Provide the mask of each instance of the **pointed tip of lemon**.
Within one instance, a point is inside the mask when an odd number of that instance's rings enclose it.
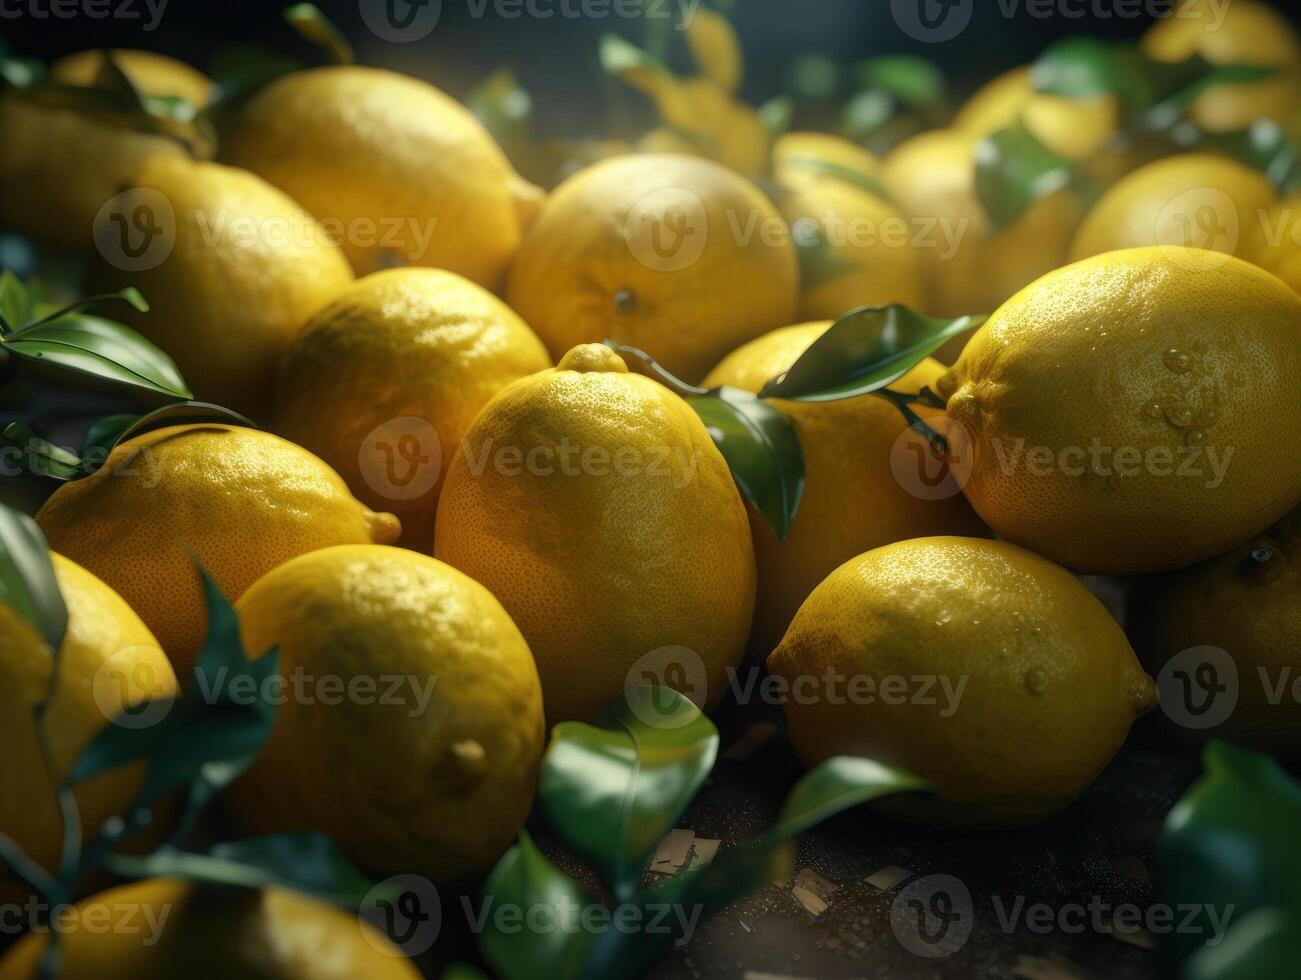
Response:
[[[510,191],[519,225],[522,231],[527,231],[541,210],[547,198],[547,191],[518,175],[513,175],[510,181]]]
[[[396,515],[385,512],[376,513],[366,508],[363,518],[369,533],[372,543],[380,545],[392,545],[398,541],[402,532],[401,522]]]
[[[591,343],[578,345],[565,354],[558,365],[558,370],[582,372],[628,373],[628,367],[622,358],[612,349],[602,344]]]

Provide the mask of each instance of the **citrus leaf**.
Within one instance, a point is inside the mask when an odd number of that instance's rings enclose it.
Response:
[[[555,726],[540,776],[539,803],[549,823],[566,844],[596,867],[608,887],[622,901],[630,896],[660,839],[671,830],[712,769],[718,751],[718,730],[687,697],[667,687],[640,686],[602,710],[593,723],[567,722]]]
[[[22,326],[32,316],[32,303],[27,289],[23,282],[9,270],[4,270],[0,275],[0,334],[8,334]]]
[[[28,292],[34,298],[28,314],[36,319],[27,319],[20,323],[17,336],[29,329],[33,329],[73,313],[80,312],[91,306],[114,300],[124,301],[140,313],[149,312],[149,305],[136,287],[128,287],[115,293],[97,294],[60,307],[39,298],[39,286],[34,285]]]
[[[1175,908],[1194,908],[1242,917],[1257,909],[1301,905],[1301,851],[1295,829],[1301,822],[1301,787],[1272,758],[1213,741],[1204,752],[1205,771],[1168,815],[1157,849],[1163,903]],[[1203,914],[1195,925],[1172,931],[1162,948],[1173,966],[1184,963],[1214,936],[1211,924]]]
[[[845,181],[886,201],[890,200],[888,192],[883,184],[876,178],[866,173],[825,160],[813,157],[793,156],[788,158],[783,162],[788,166],[813,171]]]
[[[1204,947],[1190,959],[1181,975],[1184,980],[1271,980],[1292,975],[1301,956],[1301,907],[1294,906],[1285,908],[1270,907],[1255,910],[1233,924],[1222,941],[1216,945]]]
[[[585,967],[594,933],[581,927],[580,915],[594,900],[579,884],[556,869],[536,847],[527,832],[521,831],[519,840],[497,863],[485,884],[482,897],[488,914],[480,942],[481,954],[497,974],[507,980],[530,980],[535,977],[588,977]],[[506,927],[507,920],[523,923],[523,915],[540,916],[546,909],[548,928]]]
[[[888,306],[862,307],[848,312],[811,345],[789,370],[768,382],[760,392],[758,397],[810,401],[828,401],[854,397],[881,389],[896,380],[950,339],[983,323],[985,316],[967,316],[950,319],[929,317],[897,303]]]
[[[251,763],[274,726],[278,705],[266,696],[268,682],[276,673],[279,659],[276,649],[250,661],[240,641],[236,613],[205,570],[199,568],[208,611],[207,635],[189,683],[178,698],[150,702],[131,710],[101,731],[74,763],[67,782],[79,784],[101,773],[142,760],[149,766],[135,806],[137,812],[178,787],[189,786],[192,792],[188,812],[182,816],[182,826],[188,825],[196,808],[235,779]]]
[[[686,397],[686,401],[701,419],[743,493],[754,506],[780,541],[786,538],[799,506],[805,483],[805,467],[799,441],[791,422],[778,410],[751,393],[728,387],[722,387],[703,395]]]
[[[346,908],[357,909],[375,885],[357,867],[341,848],[327,837],[316,833],[282,833],[218,844],[201,853],[188,852],[165,846],[147,856],[109,855],[104,864],[114,873],[132,878],[176,877],[209,884],[259,889],[267,887],[288,888]]]
[[[255,423],[234,411],[212,403],[193,401],[170,403],[144,415],[121,414],[104,417],[90,427],[79,450],[84,462],[102,463],[117,445],[131,438],[157,428],[182,423],[216,422],[257,428]],[[89,462],[85,457],[94,457]]]
[[[4,339],[5,350],[32,362],[49,364],[97,379],[144,389],[177,398],[190,399],[192,395],[171,358],[135,331],[117,322],[86,314],[76,313],[38,323]]]
[[[794,118],[795,106],[794,100],[785,96],[779,96],[771,99],[759,106],[756,111],[760,122],[773,139],[790,130]]]
[[[992,134],[976,146],[976,174],[975,183],[977,194],[994,230],[1001,231],[1013,225],[1035,202],[1069,186],[1077,170],[1071,162],[1049,150],[1022,124]]]
[[[80,457],[46,440],[22,422],[13,422],[4,428],[3,436],[22,449],[22,462],[26,470],[36,475],[62,481],[69,481],[86,475]]]
[[[23,88],[32,85],[44,75],[45,70],[43,64],[38,59],[22,57],[12,54],[4,39],[0,37],[0,88],[6,85],[16,88]]]
[[[0,601],[6,602],[37,629],[47,647],[56,655],[62,646],[67,627],[67,613],[54,571],[47,542],[35,521],[26,515],[0,504]]]
[[[939,119],[947,110],[946,82],[943,74],[935,64],[926,59],[908,55],[887,55],[866,60],[858,64],[854,71],[859,89],[876,90],[886,93],[903,105],[924,112],[928,118]]]
[[[352,48],[344,35],[316,5],[309,3],[299,3],[286,8],[283,14],[285,20],[303,37],[326,53],[334,65],[352,65],[355,61],[355,56]]]
[[[598,43],[598,56],[603,70],[609,74],[622,77],[629,73],[666,75],[671,74],[664,62],[616,34],[608,33],[602,36]]]

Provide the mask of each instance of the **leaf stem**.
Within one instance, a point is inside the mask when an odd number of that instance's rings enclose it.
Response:
[[[933,451],[942,456],[946,456],[949,450],[947,439],[913,411],[910,403],[920,399],[933,405],[923,397],[928,394],[934,399],[934,394],[925,389],[916,395],[893,391],[887,387],[870,393],[888,401],[903,415],[908,426],[926,435]],[[940,405],[933,407],[944,407]]]

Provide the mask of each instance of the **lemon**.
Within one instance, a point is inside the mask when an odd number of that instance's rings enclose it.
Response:
[[[685,402],[653,380],[630,373],[618,355],[600,345],[582,345],[567,353],[558,367],[512,383],[495,396],[477,417],[448,473],[439,504],[435,556],[471,575],[499,598],[519,626],[537,660],[550,722],[586,718],[623,694],[631,669],[669,648],[687,648],[663,679],[703,706],[712,705],[723,693],[727,668],[736,666],[744,650],[754,605],[755,565],[746,513],[727,466],[698,417]]]
[[[1065,189],[1034,202],[1010,227],[994,232],[976,192],[976,153],[978,141],[958,130],[937,130],[916,136],[897,146],[885,162],[884,179],[891,196],[913,223],[925,267],[925,312],[941,317],[989,313],[1025,285],[1062,264],[1081,214],[1079,206]]]
[[[1162,62],[1182,62],[1199,55],[1215,65],[1246,64],[1273,68],[1278,74],[1258,82],[1216,85],[1199,95],[1191,107],[1190,116],[1195,123],[1213,132],[1240,131],[1261,117],[1282,121],[1301,104],[1298,93],[1301,82],[1301,39],[1291,24],[1270,5],[1252,0],[1236,0],[1223,4],[1212,4],[1197,0],[1181,0],[1170,13],[1150,27],[1141,40],[1144,53]]]
[[[974,828],[1024,826],[1065,807],[1087,788],[1124,741],[1133,721],[1154,706],[1156,690],[1105,607],[1067,571],[1025,550],[1003,542],[956,537],[930,537],[886,545],[844,563],[813,591],[768,662],[773,673],[803,695],[786,698],[784,709],[792,743],[807,767],[836,755],[862,755],[902,767],[934,782],[941,799],[900,805],[897,810],[923,822]]]
[[[506,383],[551,366],[545,348],[529,327],[500,300],[470,281],[447,271],[411,268],[376,273],[359,280],[309,319],[283,360],[279,371],[274,427],[277,432],[318,455],[342,475],[359,499],[375,509],[393,510],[403,522],[403,543],[420,551],[432,551],[435,513],[441,477],[478,410]]]
[[[295,693],[281,706],[272,736],[229,796],[234,812],[256,834],[308,828],[327,833],[367,868],[384,873],[415,872],[441,882],[463,880],[486,872],[515,838],[531,806],[544,742],[542,694],[534,661],[522,635],[487,589],[445,564],[403,549],[364,545],[329,548],[288,561],[255,583],[237,604],[245,647],[255,656],[275,646],[279,651],[279,669]]]
[[[535,329],[556,359],[577,344],[612,339],[645,350],[678,376],[694,382],[735,346],[794,319],[799,287],[797,257],[785,223],[775,207],[752,183],[709,161],[671,154],[618,157],[582,170],[555,190],[529,233],[510,274],[507,297],[511,305]]]
[[[197,398],[225,405],[259,421],[268,413],[276,365],[304,320],[353,280],[346,258],[308,213],[282,192],[247,171],[215,164],[156,157],[143,166],[116,212],[126,217],[147,212],[159,236],[147,248],[160,248],[158,262],[134,272],[129,253],[108,249],[94,275],[108,289],[136,285],[152,306],[148,313],[127,312],[121,315],[174,358]]]
[[[1278,202],[1272,207],[1259,214],[1259,226],[1247,240],[1244,257],[1279,277],[1301,293],[1301,195],[1293,195]]]
[[[1237,698],[1229,717],[1206,733],[1293,761],[1299,758],[1298,735],[1301,730],[1301,702],[1291,695],[1301,663],[1301,511],[1296,509],[1234,550],[1185,569],[1139,579],[1129,607],[1128,624],[1134,646],[1147,668],[1156,674],[1169,663],[1172,670],[1186,670],[1196,678],[1197,665],[1213,654],[1203,649],[1189,656],[1191,665],[1170,664],[1171,659],[1193,648],[1214,647],[1226,652],[1235,666],[1236,684],[1217,670],[1215,682],[1226,685],[1221,696]]]
[[[153,635],[122,598],[95,576],[60,555],[52,554],[55,575],[68,615],[68,627],[59,655],[59,671],[45,723],[56,778],[62,780],[91,740],[124,711],[147,700],[172,696],[176,688],[175,674]],[[16,842],[28,856],[53,873],[57,869],[63,826],[33,711],[49,695],[53,656],[34,627],[8,604],[0,601],[0,739],[7,748],[0,763],[0,832]],[[85,839],[96,837],[105,820],[129,811],[143,780],[143,767],[133,766],[109,771],[77,787],[76,796]],[[5,868],[0,873],[0,899],[21,887]]]
[[[298,554],[337,544],[393,541],[399,536],[398,520],[389,514],[375,514],[351,497],[344,482],[325,464],[301,448],[269,434],[236,426],[202,424],[161,428],[119,444],[94,476],[62,485],[38,513],[37,521],[52,546],[92,571],[120,593],[156,635],[182,678],[187,678],[204,639],[206,615],[200,584],[191,556],[197,558],[232,602],[261,575]]]
[[[384,935],[347,911],[281,887],[259,890],[206,887],[182,880],[153,878],[112,888],[77,902],[61,919],[59,977],[69,980],[88,980],[107,976],[159,980],[181,976],[198,977],[242,976],[271,980],[349,980],[362,976],[379,980],[418,980],[420,974]],[[0,962],[0,980],[36,980],[40,975],[40,961],[48,944],[48,933],[25,935]]]
[[[1262,215],[1277,201],[1277,193],[1263,173],[1231,160],[1206,154],[1183,154],[1149,163],[1121,179],[1100,198],[1082,222],[1070,250],[1074,261],[1118,249],[1155,245],[1182,246],[1244,256],[1258,235]]]
[[[1110,574],[1158,571],[1181,567],[1236,547],[1301,502],[1301,465],[1288,448],[1301,436],[1301,405],[1294,396],[1301,382],[1301,297],[1267,272],[1231,256],[1173,247],[1110,252],[1057,270],[1016,295],[976,332],[953,371],[938,383],[952,419],[962,424],[970,437],[965,494],[985,521],[1003,537],[1077,570]]]
[[[76,111],[47,109],[32,105],[15,92],[0,94],[0,130],[6,137],[0,144],[0,225],[57,248],[80,251],[91,248],[95,220],[102,207],[127,184],[147,161],[158,156],[183,160],[188,154],[180,143],[166,137],[119,128]],[[124,72],[146,95],[178,95],[199,103],[211,89],[212,82],[183,62],[144,52],[118,50],[113,55]],[[70,84],[91,86],[102,63],[102,51],[87,51],[59,60],[50,68],[54,79]]]
[[[829,167],[843,170],[869,178],[881,179],[882,162],[869,151],[842,137],[826,133],[806,131],[796,131],[783,134],[774,141],[772,152],[773,171],[779,180],[792,173],[802,171],[825,173]]]
[[[925,500],[900,483],[891,467],[901,453],[911,462],[910,450],[899,445],[908,427],[899,410],[880,397],[867,396],[825,403],[769,400],[793,424],[804,458],[806,486],[787,538],[780,541],[759,515],[750,511],[758,574],[758,590],[751,646],[766,656],[775,647],[801,604],[826,576],[845,561],[872,548],[898,540],[937,534],[981,534],[985,529],[938,460],[935,484],[947,479],[948,496]],[[706,387],[725,385],[756,392],[769,380],[786,371],[831,324],[824,321],[781,328],[740,348],[722,361],[706,378]],[[896,391],[917,393],[922,387],[934,387],[946,368],[929,357],[890,387]],[[916,411],[924,418],[942,413],[917,406]],[[919,434],[912,441],[913,452],[926,445]]]
[[[925,303],[922,253],[913,247],[914,229],[900,211],[873,193],[846,179],[789,166],[778,177],[784,192],[780,198],[781,213],[790,226],[793,239],[800,248],[803,279],[798,315],[801,319],[833,319],[858,306],[898,303],[917,309]]]
[[[262,176],[297,199],[338,237],[359,276],[395,264],[433,266],[458,273],[490,288],[496,287],[544,193],[518,176],[490,135],[464,106],[425,82],[380,69],[344,65],[301,71],[282,77],[257,94],[241,114],[222,150],[223,157]]]

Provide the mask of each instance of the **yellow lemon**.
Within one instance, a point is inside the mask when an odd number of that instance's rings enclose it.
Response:
[[[1122,744],[1134,720],[1155,705],[1155,686],[1142,670],[1121,629],[1098,600],[1064,568],[1008,543],[957,537],[931,537],[889,544],[844,563],[812,592],[769,661],[771,671],[802,696],[786,698],[785,710],[791,741],[807,767],[836,755],[862,755],[902,767],[934,782],[940,799],[902,803],[893,809],[923,822],[975,828],[1024,826],[1054,813],[1083,793]]]
[[[131,977],[135,980],[170,980],[177,977],[213,978],[235,976],[275,980],[348,980],[363,976],[380,980],[417,980],[422,975],[383,934],[349,911],[282,888],[253,889],[204,887],[184,880],[153,878],[116,887],[81,900],[61,918],[59,976],[65,980],[89,980],[104,977]],[[36,932],[21,939],[0,962],[0,980],[37,980],[49,934]]]
[[[613,158],[581,171],[555,190],[525,240],[510,274],[507,299],[558,358],[575,345],[610,338],[645,350],[678,376],[693,383],[735,346],[794,319],[799,287],[797,258],[787,227],[775,206],[751,183],[712,162],[683,156],[647,155]]]
[[[55,780],[63,779],[86,746],[124,711],[150,699],[174,696],[177,684],[170,664],[151,632],[121,597],[95,576],[60,555],[52,554],[55,575],[68,615],[67,633],[59,653],[59,673],[44,723],[55,778],[47,768],[33,709],[49,695],[53,656],[34,627],[8,604],[0,601],[0,740],[6,748],[0,763],[0,832],[16,842],[29,857],[51,872],[56,871],[61,847],[62,821],[56,801]],[[96,836],[106,819],[129,812],[145,774],[141,765],[109,771],[79,786],[75,793],[86,839]],[[24,887],[5,869],[0,872],[0,898]]]
[[[793,424],[803,454],[806,480],[804,494],[786,540],[779,540],[760,516],[750,511],[758,574],[758,594],[751,646],[765,656],[775,647],[801,604],[826,576],[845,561],[872,548],[898,540],[937,534],[979,534],[986,531],[939,460],[928,483],[901,483],[894,470],[901,463],[918,467],[911,453],[926,447],[922,435],[906,436],[909,427],[897,408],[876,396],[822,403],[770,400]],[[741,347],[722,361],[706,378],[705,386],[727,385],[754,392],[785,371],[828,329],[829,321],[784,327]],[[889,387],[896,391],[917,393],[923,386],[933,388],[946,369],[930,357]],[[943,413],[916,407],[923,418]]]
[[[1062,264],[1080,217],[1080,207],[1066,190],[1035,201],[1011,226],[995,233],[976,192],[976,156],[978,141],[957,130],[939,130],[915,136],[896,147],[885,162],[885,183],[892,197],[914,224],[925,266],[926,297],[923,310],[939,317],[989,313],[1030,281]]]
[[[392,72],[357,65],[297,71],[279,79],[257,94],[242,112],[222,150],[223,158],[254,171],[310,209],[341,243],[359,276],[396,263],[437,267],[455,272],[495,289],[544,193],[519,177],[489,134],[465,107],[428,83]]]
[[[6,134],[0,145],[0,224],[56,248],[81,251],[91,247],[97,214],[149,160],[157,156],[184,160],[188,153],[178,141],[122,128],[70,109],[45,109],[27,102],[16,92],[0,94],[0,130]],[[144,94],[157,96],[178,95],[198,104],[205,103],[213,83],[184,62],[147,52],[114,51],[119,66]],[[101,51],[87,51],[59,60],[50,67],[53,78],[71,85],[92,86],[104,59]]]
[[[327,833],[368,869],[391,874],[413,871],[441,882],[465,880],[487,872],[515,838],[531,806],[545,738],[541,687],[528,645],[499,602],[484,587],[445,564],[407,550],[374,546],[340,546],[301,556],[268,573],[246,592],[237,605],[244,645],[254,657],[276,646],[287,693],[269,741],[229,795],[235,813],[255,834],[306,829]]]
[[[1301,665],[1301,509],[1296,509],[1234,550],[1188,568],[1160,575],[1140,578],[1129,606],[1128,626],[1136,651],[1152,673],[1169,672],[1178,688],[1169,692],[1178,700],[1170,715],[1179,720],[1180,702],[1204,709],[1202,717],[1214,722],[1219,697],[1233,706],[1231,712],[1204,734],[1229,740],[1291,760],[1301,758],[1301,704],[1294,694]],[[1216,690],[1186,690],[1180,672],[1200,687],[1199,667],[1210,664]]]
[[[914,246],[915,228],[896,207],[848,179],[788,167],[781,179],[780,209],[800,250],[802,285],[798,316],[804,319],[834,319],[856,306],[901,303],[917,310],[925,304],[922,251]]]
[[[551,366],[542,342],[506,304],[474,283],[447,271],[411,268],[376,273],[359,280],[309,319],[279,367],[274,430],[329,462],[367,506],[397,513],[403,524],[403,543],[423,552],[432,550],[435,513],[442,475],[474,417],[492,395],[509,382]]]
[[[723,693],[727,669],[738,664],[744,650],[754,605],[755,565],[746,512],[726,464],[699,418],[684,401],[651,379],[630,373],[618,355],[600,345],[583,345],[566,354],[558,367],[509,384],[479,413],[447,475],[439,506],[435,555],[485,584],[510,612],[537,659],[550,722],[586,718],[623,694],[626,685],[666,666],[657,656],[675,662],[660,678],[704,706],[714,703]]]
[[[1268,526],[1301,501],[1301,463],[1285,448],[1301,437],[1301,404],[1294,395],[1301,383],[1301,296],[1258,267],[1230,256],[1187,249],[1152,247],[1107,253],[1051,273],[1011,299],[975,333],[952,372],[939,382],[951,417],[969,432],[969,474],[963,489],[978,513],[1000,535],[1071,568],[1110,575],[1179,568],[1231,549]]]
[[[880,179],[882,171],[881,161],[869,151],[842,137],[822,132],[795,131],[783,134],[774,141],[772,153],[773,172],[780,179],[791,172],[806,171],[825,173],[829,167],[846,171],[869,178]]]
[[[1212,132],[1240,131],[1261,117],[1282,121],[1301,104],[1301,39],[1291,24],[1270,5],[1256,0],[1235,0],[1220,5],[1196,0],[1181,0],[1170,13],[1150,27],[1141,40],[1144,53],[1161,62],[1182,62],[1199,55],[1213,64],[1247,64],[1274,68],[1278,75],[1254,83],[1217,85],[1199,95],[1191,108],[1191,119]]]
[[[191,555],[199,560],[232,602],[261,575],[298,554],[341,543],[393,542],[401,530],[393,515],[372,513],[350,495],[344,482],[325,464],[301,448],[269,434],[235,426],[201,424],[163,428],[131,439],[118,446],[94,476],[60,486],[36,517],[52,547],[79,562],[117,590],[152,629],[183,679],[187,679],[204,637],[207,613]]]
[[[152,307],[147,313],[125,312],[124,318],[173,357],[197,398],[217,402],[260,421],[268,411],[277,363],[306,318],[351,282],[352,273],[341,251],[308,213],[283,193],[246,170],[157,156],[142,167],[115,212],[124,218],[121,238],[100,246],[102,260],[94,275],[107,289],[135,285]],[[140,241],[127,226],[145,214],[152,230]]]
[[[1079,228],[1070,250],[1073,261],[1115,250],[1154,245],[1182,246],[1244,256],[1259,234],[1263,214],[1275,203],[1278,195],[1264,173],[1228,159],[1205,154],[1185,154],[1149,163],[1121,179],[1092,207]]]

